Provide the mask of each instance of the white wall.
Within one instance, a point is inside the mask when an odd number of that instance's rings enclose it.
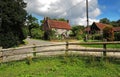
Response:
[[[62,35],[63,34],[67,37],[69,37],[70,31],[71,30],[61,29],[57,29],[53,28],[52,30],[56,31],[56,35]]]

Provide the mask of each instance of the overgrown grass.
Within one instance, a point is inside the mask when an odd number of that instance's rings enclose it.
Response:
[[[120,77],[120,59],[115,59],[113,58],[105,60],[101,58],[91,57],[93,56],[87,57],[81,57],[77,55],[71,55],[67,57],[62,56],[56,57],[42,57],[35,59],[32,60],[31,64],[27,64],[26,61],[27,60],[13,62],[5,63],[0,64],[0,77]]]

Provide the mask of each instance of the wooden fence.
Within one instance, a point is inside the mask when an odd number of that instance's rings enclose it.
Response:
[[[115,44],[113,45],[118,44],[120,44],[120,42],[118,41],[116,42],[92,42],[78,43],[67,42],[58,44],[41,45],[36,45],[25,47],[12,48],[6,49],[2,49],[0,46],[0,62],[4,62],[9,61],[11,60],[6,60],[7,57],[14,56],[18,57],[18,55],[22,55],[16,60],[19,60],[23,58],[23,54],[25,59],[26,56],[27,58],[26,54],[32,54],[33,58],[34,57],[39,53],[50,52],[60,52],[61,54],[61,51],[65,51],[65,53],[68,53],[70,51],[78,51],[76,52],[80,51],[85,52],[85,51],[90,52],[102,52],[103,54],[103,56],[107,56],[107,54],[105,53],[110,52],[116,52],[120,54],[119,51],[120,53],[120,49],[108,49],[107,46],[109,44]],[[103,45],[103,48],[78,48],[80,49],[74,48],[70,48],[71,44],[72,46],[76,45],[74,46],[81,45]],[[60,46],[65,47],[63,48],[59,48]],[[56,49],[56,46],[58,46],[58,49]]]

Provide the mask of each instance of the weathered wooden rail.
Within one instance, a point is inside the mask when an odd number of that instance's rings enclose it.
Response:
[[[92,52],[103,52],[103,56],[105,56],[106,58],[107,54],[105,53],[110,52],[115,52],[119,53],[120,51],[120,49],[107,49],[106,45],[111,44],[115,44],[113,45],[118,44],[120,44],[120,41],[116,41],[118,42],[92,42],[78,43],[79,42],[75,43],[69,42],[58,44],[41,45],[35,45],[26,47],[22,47],[14,48],[4,49],[0,48],[0,62],[5,62],[8,60],[5,60],[6,57],[18,55],[32,54],[34,58],[36,55],[36,54],[40,53],[49,52],[58,52],[65,51],[65,53],[68,53],[70,51],[80,51],[85,52],[83,51]],[[103,48],[82,48],[76,49],[78,48],[70,48],[71,45],[92,45],[90,44],[95,45],[101,45],[99,44],[103,45]],[[58,46],[58,49],[56,49],[56,46]],[[61,46],[64,48],[59,48]],[[49,48],[53,47],[52,48],[52,49]],[[48,49],[45,49],[46,48]]]

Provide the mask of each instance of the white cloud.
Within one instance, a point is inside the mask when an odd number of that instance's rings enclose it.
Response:
[[[85,25],[86,23],[86,3],[85,1],[87,0],[25,0],[23,1],[27,2],[27,6],[26,9],[28,13],[36,14],[42,16],[47,16],[53,18],[65,18],[70,20],[71,24],[76,24]],[[101,12],[99,8],[98,7],[98,1],[96,0],[88,0],[89,2],[89,17],[90,23],[94,21],[99,21],[95,19],[97,18],[96,17],[99,15],[100,15]]]

